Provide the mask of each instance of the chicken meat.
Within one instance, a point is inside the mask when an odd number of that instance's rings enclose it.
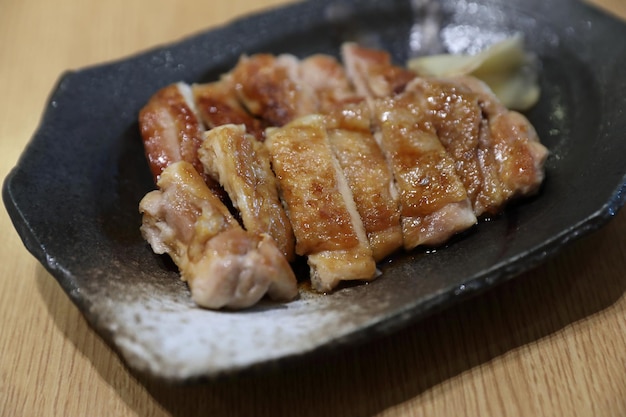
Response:
[[[142,233],[156,253],[168,253],[178,266],[197,304],[210,308],[242,308],[253,304],[265,295],[278,300],[291,300],[298,294],[296,280],[289,263],[299,256],[306,257],[313,289],[329,293],[343,281],[370,280],[379,275],[375,265],[399,249],[441,245],[457,234],[474,226],[479,218],[498,214],[512,199],[536,193],[544,180],[544,165],[548,152],[527,117],[506,108],[483,82],[470,76],[424,77],[392,62],[389,53],[346,42],[340,50],[343,63],[331,56],[318,54],[301,59],[291,55],[258,54],[241,57],[233,69],[214,82],[189,85],[177,82],[157,92],[140,112],[139,121],[146,153],[158,189],[147,194],[139,206],[143,216]]]
[[[342,58],[349,78],[351,82],[354,86],[357,94],[370,100],[378,98],[388,97],[403,91],[405,87],[410,81],[416,77],[415,73],[404,68],[392,64],[391,58],[390,54],[385,51],[363,47],[355,43],[345,43],[341,49]]]
[[[461,76],[456,78],[456,81],[466,86],[480,96],[481,106],[488,122],[490,138],[490,149],[498,167],[498,175],[503,186],[503,190],[506,200],[531,195],[537,192],[545,177],[544,165],[549,153],[548,149],[541,143],[535,129],[528,119],[519,112],[507,109],[498,99],[485,83],[471,76]]]
[[[474,92],[460,83],[450,80],[416,78],[407,86],[407,90],[412,92],[415,99],[415,104],[432,122],[438,138],[454,162],[456,171],[462,181],[472,205],[475,215],[494,214],[500,210],[506,199],[498,173],[498,166],[491,146],[492,142],[488,122],[483,116],[480,97]]]
[[[309,86],[300,82],[299,69],[299,60],[294,56],[286,54],[276,56],[268,54],[258,54],[251,56],[244,56],[231,72],[239,100],[251,114],[266,121],[269,126],[281,126],[298,117],[317,112],[318,104],[313,89]]]
[[[317,291],[326,292],[336,287],[342,280],[370,280],[376,276],[376,265],[361,218],[356,208],[351,191],[343,173],[332,151],[323,116],[311,115],[294,120],[281,128],[268,129],[265,144],[269,151],[272,164],[296,238],[296,254],[307,256],[312,284]]]
[[[180,82],[165,87],[157,92],[141,110],[139,116],[139,121],[145,152],[153,175],[156,181],[161,173],[170,163],[183,160],[191,163],[199,173],[203,173],[203,168],[197,157],[197,151],[203,139],[204,126],[198,115],[190,86]]]
[[[401,219],[405,249],[412,249],[421,245],[428,245],[432,246],[441,244],[457,233],[467,229],[477,222],[464,186],[456,171],[453,160],[448,154],[439,140],[434,126],[428,115],[423,113],[418,105],[413,91],[408,90],[401,94],[390,97],[374,100],[374,116],[379,130],[376,135],[378,142],[391,166],[399,193]]]
[[[207,186],[203,179],[189,162],[181,161],[171,164],[163,170],[157,183],[159,189],[150,192],[141,200],[139,209],[143,216],[141,232],[156,254],[167,253],[179,268],[182,279],[188,283],[193,301],[200,306],[213,309],[226,308],[244,308],[255,304],[266,294],[274,300],[287,301],[294,299],[298,292],[296,279],[289,263],[269,235],[251,233],[243,230],[224,204]]]
[[[350,187],[359,214],[362,219],[375,260],[379,262],[403,246],[403,240],[397,191],[395,187],[391,170],[371,131],[371,116],[365,101],[357,103],[347,103],[328,113],[325,119],[330,144]]]
[[[277,183],[270,166],[269,154],[263,144],[247,133],[244,125],[227,124],[217,127],[206,132],[204,141],[199,150],[199,157],[207,172],[217,179],[227,193],[233,205],[240,215],[245,229],[255,234],[266,234],[272,237],[280,249],[289,261],[293,261],[295,241],[291,225],[279,198]]]
[[[239,100],[232,75],[226,74],[219,80],[211,83],[197,84],[192,85],[193,98],[195,101],[197,110],[204,124],[209,130],[216,127],[227,124],[241,124],[245,125],[247,132],[253,135],[259,140],[263,141],[266,124],[263,120],[254,117],[248,113]]]

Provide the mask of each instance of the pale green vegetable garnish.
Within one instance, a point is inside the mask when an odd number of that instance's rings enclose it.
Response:
[[[427,56],[411,59],[408,63],[408,68],[422,76],[448,77],[462,75],[472,75],[486,83],[494,93],[508,108],[518,110],[526,110],[533,106],[539,100],[540,90],[537,80],[537,71],[534,62],[534,56],[524,50],[523,37],[519,34],[492,45],[476,55],[446,54]]]

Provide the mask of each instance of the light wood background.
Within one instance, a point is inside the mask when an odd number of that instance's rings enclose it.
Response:
[[[275,373],[225,381],[200,387],[168,387],[135,379],[88,325],[51,276],[25,251],[4,209],[0,212],[0,416],[13,416],[366,416],[370,415],[503,416],[626,416],[626,210],[622,210],[607,227],[571,245],[556,258],[511,282],[385,338]],[[9,173],[37,125],[46,99],[61,72],[122,57],[229,21],[236,16],[281,4],[286,0],[171,1],[161,0],[0,0],[0,179]],[[626,0],[593,0],[598,4],[626,19]]]

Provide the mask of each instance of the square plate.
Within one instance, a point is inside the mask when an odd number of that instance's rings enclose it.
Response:
[[[538,264],[573,239],[602,225],[624,204],[626,169],[626,43],[611,40],[626,39],[626,25],[576,1],[511,0],[373,1],[306,2],[243,18],[230,24],[123,60],[64,74],[52,94],[38,130],[4,184],[3,199],[14,224],[26,247],[53,275],[94,328],[115,349],[132,370],[169,382],[196,381],[279,365],[326,350],[342,348],[394,330],[464,298],[490,288]],[[176,81],[209,82],[230,69],[242,53],[292,53],[301,57],[316,53],[338,54],[341,43],[349,40],[390,51],[398,64],[415,55],[441,51],[470,52],[516,32],[524,34],[527,48],[539,56],[542,100],[527,114],[552,154],[546,164],[547,178],[539,196],[509,207],[503,215],[484,223],[432,253],[419,250],[398,254],[379,266],[384,275],[372,283],[347,287],[328,295],[317,295],[303,289],[298,300],[285,304],[264,303],[240,313],[198,309],[191,301],[187,287],[167,258],[154,255],[139,233],[138,201],[154,186],[144,155],[137,122],[138,111],[159,88]]]

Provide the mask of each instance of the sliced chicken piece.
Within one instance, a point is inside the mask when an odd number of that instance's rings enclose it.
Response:
[[[270,165],[268,150],[251,135],[247,134],[245,126],[229,124],[215,128],[205,133],[205,139],[199,151],[199,157],[206,170],[217,179],[228,194],[234,206],[239,212],[246,230],[255,234],[267,234],[273,238],[280,249],[290,262],[294,259],[295,240],[291,226],[278,195],[278,186]]]
[[[403,94],[374,101],[374,115],[379,130],[375,136],[391,165],[399,194],[405,249],[411,249],[419,245],[440,245],[455,234],[468,228],[477,222],[462,182],[456,172],[453,159],[449,156],[438,138],[431,118],[415,103],[419,101],[414,92],[407,90]]]
[[[353,88],[348,78],[344,68],[335,58],[328,55],[320,54],[316,54],[300,61],[299,70],[299,74],[300,84],[310,87],[313,91],[317,101],[317,112],[323,114],[330,112],[348,102],[361,100]]]
[[[318,102],[313,89],[309,86],[300,82],[299,67],[299,60],[294,56],[285,54],[277,56],[266,54],[259,54],[248,57],[242,57],[236,67],[231,72],[237,93],[240,100],[251,113],[267,122],[269,126],[281,126],[298,117],[317,112]]]
[[[474,211],[477,216],[490,215],[495,215],[501,212],[507,202],[508,197],[505,191],[504,186],[500,178],[499,172],[500,168],[493,150],[491,134],[488,120],[484,116],[481,121],[481,126],[479,132],[477,154],[477,159],[482,175],[482,180],[480,192],[475,197],[473,201]]]
[[[462,181],[477,217],[485,213],[494,214],[501,210],[506,199],[498,173],[498,167],[490,145],[491,141],[488,125],[484,119],[479,96],[467,87],[452,80],[429,78],[416,78],[407,85],[407,90],[413,92],[416,99],[415,105],[419,107],[423,113],[429,115],[439,139],[455,162],[456,171]]]
[[[361,103],[350,103],[336,109],[326,116],[326,124],[331,145],[352,192],[357,209],[362,219],[375,260],[380,261],[403,246],[403,241],[397,193],[390,168],[370,129],[371,117],[366,104],[363,100]]]
[[[243,230],[218,197],[211,192],[193,166],[185,161],[169,164],[161,174],[157,184],[160,189],[148,193],[140,203],[139,210],[143,215],[142,234],[152,247],[154,252],[160,254],[168,253],[180,270],[181,276],[189,285],[192,298],[199,306],[215,309],[224,308],[244,308],[255,304],[267,293],[271,299],[286,301],[291,300],[297,296],[297,282],[288,262],[269,235],[257,235]]]
[[[173,162],[184,161],[190,162],[198,172],[203,173],[202,165],[197,158],[197,151],[203,139],[204,127],[195,108],[190,87],[181,82],[166,87],[158,91],[141,110],[139,116],[139,123],[147,158],[153,175],[156,181],[164,169]]]
[[[544,165],[549,152],[545,146],[540,143],[539,138],[534,128],[528,119],[518,112],[509,110],[501,103],[485,83],[471,76],[461,76],[453,79],[457,82],[467,87],[479,95],[480,103],[488,121],[490,136],[490,149],[498,166],[498,172],[499,178],[503,185],[503,191],[507,199],[530,195],[538,190],[545,176]]]
[[[376,274],[376,266],[363,224],[355,205],[351,191],[330,146],[323,115],[311,115],[293,121],[281,128],[268,129],[265,144],[269,150],[272,164],[296,238],[296,254],[308,256],[312,284],[317,291],[326,292],[331,290],[344,280],[372,280]]]
[[[500,178],[512,198],[531,195],[537,191],[542,183],[545,176],[544,165],[549,153],[546,147],[539,142],[537,133],[526,117],[515,111],[509,111],[505,114],[500,114],[489,117],[491,134],[493,141],[496,160],[500,163]]]
[[[369,99],[388,97],[403,91],[405,86],[414,78],[417,77],[415,73],[403,67],[397,66],[392,64],[390,54],[381,50],[366,48],[354,43],[346,43],[342,45],[341,54],[349,78],[355,87],[358,94]]]
[[[230,74],[226,74],[219,80],[215,82],[203,84],[196,84],[192,85],[193,96],[199,113],[205,125],[208,129],[227,124],[242,124],[246,126],[247,132],[252,134],[259,140],[264,140],[265,123],[249,114],[241,104],[238,99],[233,78]]]

